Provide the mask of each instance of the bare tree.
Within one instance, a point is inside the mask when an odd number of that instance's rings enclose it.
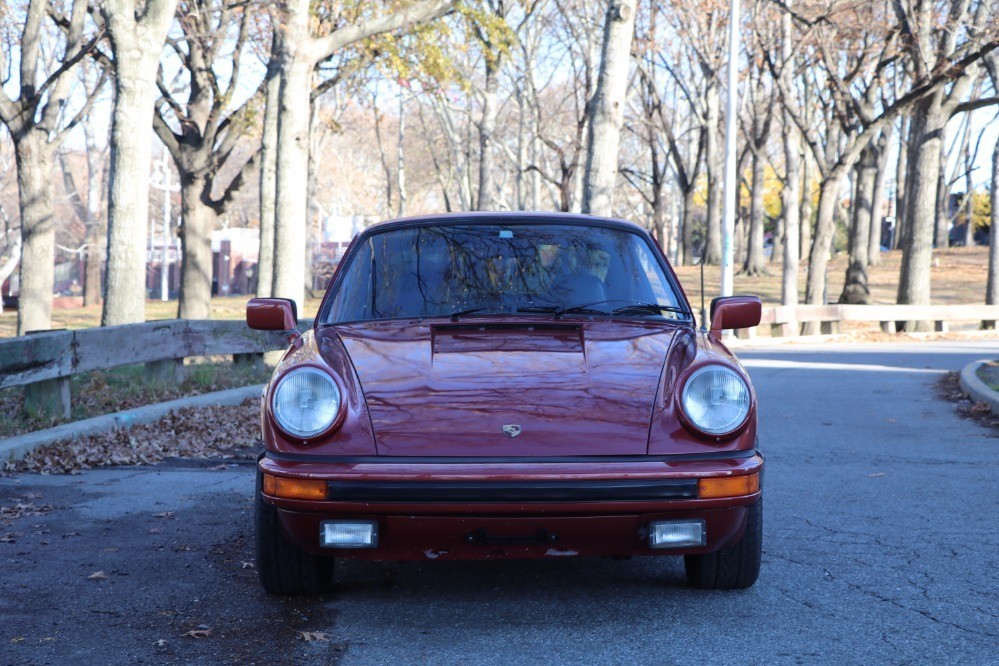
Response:
[[[177,19],[182,37],[166,41],[182,66],[178,76],[186,80],[180,93],[169,86],[161,72],[157,84],[162,98],[153,117],[153,127],[171,156],[179,175],[181,187],[181,226],[182,260],[178,317],[189,319],[206,319],[210,317],[212,288],[212,261],[211,236],[220,215],[224,214],[255,165],[257,153],[255,148],[246,155],[237,150],[241,138],[246,136],[250,127],[250,117],[259,105],[263,90],[259,90],[238,107],[233,109],[233,94],[243,86],[241,61],[249,36],[250,14],[243,3],[226,0],[183,0],[177,7]],[[225,77],[221,76],[217,63],[224,60],[231,62]],[[225,170],[236,173],[225,181],[219,176]]]
[[[282,37],[276,55],[281,74],[276,172],[276,222],[273,294],[294,299],[302,312],[307,268],[301,257],[306,244],[308,172],[308,140],[311,93],[311,78],[314,67],[344,47],[376,34],[394,31],[409,25],[434,19],[446,13],[454,4],[454,0],[425,0],[408,4],[390,13],[356,20],[321,37],[313,37],[310,31],[309,0],[291,0],[283,6]]]
[[[620,131],[623,120],[631,45],[635,21],[635,0],[618,0],[609,3],[605,14],[604,35],[600,68],[595,92],[588,109],[589,125],[583,193],[582,212],[605,216],[612,215],[614,186],[617,178]]]
[[[88,29],[87,0],[74,0],[69,18],[58,18],[63,30],[48,30],[50,13],[57,16],[57,8],[47,0],[33,0],[27,4],[19,37],[18,97],[8,96],[7,80],[0,82],[0,119],[7,127],[14,143],[17,166],[21,221],[20,302],[18,312],[18,334],[50,328],[54,275],[55,220],[53,210],[54,194],[52,168],[56,149],[69,131],[87,114],[95,92],[87,90],[84,105],[72,113],[74,68],[94,47],[101,36],[99,32]],[[6,49],[0,49],[0,71],[10,71],[4,61],[11,55]]]
[[[104,0],[100,8],[111,42],[114,59],[115,104],[111,132],[111,159],[108,204],[108,255],[107,288],[102,315],[102,326],[145,321],[145,261],[148,212],[149,169],[151,157],[151,134],[145,130],[151,126],[157,94],[156,77],[166,36],[178,0]]]
[[[900,0],[893,0],[892,5],[899,22],[903,46],[912,75],[914,88],[924,87],[928,92],[914,103],[911,119],[906,211],[908,217],[897,301],[901,304],[928,304],[930,300],[930,271],[939,184],[941,137],[947,122],[957,113],[978,71],[978,60],[996,45],[997,35],[990,22],[994,20],[994,3],[984,0],[950,0],[944,3],[905,3]],[[906,322],[905,330],[927,330],[927,322]],[[947,71],[947,78],[939,78],[940,71]]]

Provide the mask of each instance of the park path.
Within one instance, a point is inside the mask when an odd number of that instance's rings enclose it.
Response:
[[[218,469],[188,464],[96,471],[68,477],[19,476],[0,480],[0,507],[19,502],[43,509],[0,529],[16,535],[11,543],[0,543],[0,664],[89,663],[420,663],[924,663],[931,662],[994,663],[999,634],[996,606],[999,547],[997,479],[999,444],[996,434],[958,416],[953,405],[938,399],[933,384],[944,370],[957,370],[970,360],[999,356],[999,345],[989,342],[790,346],[747,349],[739,353],[754,380],[760,399],[760,442],[767,456],[764,562],[759,583],[749,591],[722,593],[687,589],[679,561],[671,558],[575,559],[517,562],[344,563],[338,570],[338,593],[321,599],[276,599],[263,594],[247,564],[251,559],[252,466]],[[212,628],[207,639],[184,635],[200,626]],[[295,630],[322,634],[308,643]],[[87,579],[100,570],[107,578]]]

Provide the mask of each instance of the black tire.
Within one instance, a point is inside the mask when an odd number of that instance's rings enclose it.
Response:
[[[701,555],[688,555],[683,558],[688,581],[692,586],[703,589],[716,589],[721,590],[750,588],[756,581],[760,570],[762,543],[762,529],[763,517],[761,500],[748,507],[746,527],[742,537],[735,543],[718,551]]]
[[[262,585],[268,593],[280,595],[313,595],[328,592],[332,589],[334,565],[333,558],[311,555],[290,542],[285,536],[278,519],[276,508],[262,499],[260,474],[258,473],[255,507],[256,565]]]

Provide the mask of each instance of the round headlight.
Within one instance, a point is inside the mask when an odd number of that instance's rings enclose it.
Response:
[[[316,368],[303,367],[290,372],[280,380],[274,392],[273,401],[273,413],[277,422],[284,431],[296,437],[307,438],[317,435],[330,427],[338,416],[341,404],[341,397],[339,389],[330,375]]]
[[[715,435],[729,433],[742,424],[748,414],[750,406],[750,395],[748,387],[740,375],[729,368],[719,365],[706,365],[692,373],[685,383],[681,398],[683,410],[687,417],[695,427],[706,433]]]

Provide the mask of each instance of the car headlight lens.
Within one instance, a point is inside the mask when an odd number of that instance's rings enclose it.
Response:
[[[331,426],[337,417],[341,406],[341,394],[333,378],[328,374],[316,368],[305,367],[291,371],[280,380],[275,390],[273,400],[273,411],[275,419],[282,429],[292,435],[303,438],[308,438],[319,434]]]
[[[708,434],[724,434],[732,431],[742,424],[748,414],[750,406],[750,393],[746,383],[739,374],[729,368],[719,365],[707,365],[693,372],[685,383],[682,393],[681,400],[684,413],[695,427]]]

